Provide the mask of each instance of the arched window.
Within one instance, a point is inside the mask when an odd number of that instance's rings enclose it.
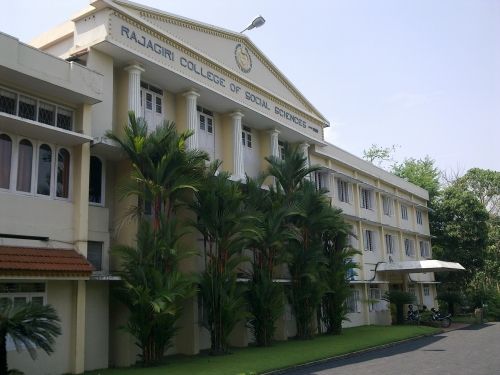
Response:
[[[96,203],[102,203],[102,163],[100,159],[95,156],[91,156],[90,161],[89,187],[89,202]]]
[[[1,134],[0,137],[0,188],[9,189],[10,185],[11,162],[12,152],[12,141],[10,137],[5,134]]]
[[[18,191],[29,192],[31,191],[32,165],[33,157],[33,146],[31,142],[25,139],[24,139],[19,143],[18,158],[17,183],[16,187]]]
[[[69,189],[70,167],[70,156],[69,152],[65,149],[60,149],[58,153],[57,176],[57,188],[56,195],[57,197],[68,198],[69,194]]]
[[[50,195],[51,179],[52,153],[50,146],[44,144],[40,146],[39,153],[38,166],[37,189],[37,194]]]

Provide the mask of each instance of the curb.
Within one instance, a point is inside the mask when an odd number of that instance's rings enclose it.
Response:
[[[431,337],[440,334],[445,333],[445,331],[441,329],[440,331],[435,333],[429,334],[424,334],[416,336],[406,339],[396,341],[389,343],[376,346],[352,352],[330,357],[325,358],[288,367],[261,373],[258,375],[279,375],[291,370],[298,369],[315,365],[324,363],[330,361],[335,360],[339,360],[353,357],[381,349],[389,348],[404,343],[418,340],[427,337]]]

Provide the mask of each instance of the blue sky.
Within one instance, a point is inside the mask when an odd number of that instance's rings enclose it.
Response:
[[[273,1],[265,0],[241,1],[227,0],[196,1],[139,0],[144,4],[187,17],[240,32],[259,13],[268,21],[263,27],[251,31],[247,34],[275,64],[332,123],[326,134],[329,141],[359,156],[373,143],[385,146],[398,145],[395,158],[400,161],[406,157],[422,158],[427,155],[434,159],[441,170],[465,172],[469,168],[476,167],[500,170],[500,0],[412,0]],[[88,0],[61,1],[18,0],[9,3],[9,11],[0,13],[0,31],[13,35],[26,42],[43,31],[68,19],[72,14],[88,5]]]

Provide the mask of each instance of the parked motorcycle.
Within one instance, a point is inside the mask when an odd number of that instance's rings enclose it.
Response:
[[[412,304],[411,306],[411,304],[408,306],[407,319],[410,322],[414,322],[418,324],[420,323],[420,315],[418,309],[414,309]]]
[[[431,317],[432,321],[440,322],[442,328],[448,328],[451,324],[451,314],[444,315],[434,308],[431,308]]]

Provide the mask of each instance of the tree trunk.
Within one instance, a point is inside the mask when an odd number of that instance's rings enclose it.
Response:
[[[6,342],[6,337],[7,333],[5,329],[1,329],[3,330],[0,330],[0,375],[7,375],[8,371],[7,357]]]

